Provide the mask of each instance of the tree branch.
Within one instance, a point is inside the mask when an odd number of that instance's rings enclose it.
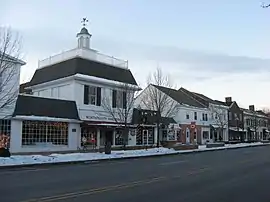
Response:
[[[19,75],[20,70],[18,70],[16,65],[20,59],[21,51],[21,41],[20,37],[9,28],[0,27],[0,113],[13,106],[16,100],[17,96],[19,92]]]
[[[149,75],[148,78],[147,82],[149,87],[145,89],[145,96],[143,97],[141,101],[144,106],[148,109],[152,110],[157,111],[164,117],[169,117],[175,115],[175,114],[177,110],[178,103],[175,101],[168,95],[164,93],[157,88],[152,85],[155,85],[160,86],[168,88],[172,88],[172,83],[170,78],[169,75],[165,75],[160,68],[157,68],[156,71]]]

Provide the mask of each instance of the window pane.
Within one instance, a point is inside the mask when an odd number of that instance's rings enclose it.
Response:
[[[68,123],[60,122],[55,122],[35,121],[23,121],[22,136],[22,145],[34,145],[32,146],[44,145],[44,144],[53,146],[54,145],[68,145]]]
[[[96,87],[89,87],[89,94],[92,95],[96,95]]]
[[[115,134],[115,145],[124,145],[124,136],[122,135],[124,135],[122,130],[117,130]]]
[[[91,105],[95,105],[96,103],[96,97],[94,96],[90,96],[89,99]]]

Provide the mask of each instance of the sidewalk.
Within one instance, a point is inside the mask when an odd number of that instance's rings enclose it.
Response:
[[[126,159],[135,158],[140,158],[144,157],[157,156],[171,155],[184,154],[198,152],[214,151],[216,150],[233,149],[247,147],[270,145],[270,143],[249,143],[251,144],[244,143],[240,143],[242,144],[226,145],[225,147],[211,148],[206,148],[206,146],[199,146],[199,148],[194,150],[187,150],[175,151],[174,149],[162,148],[164,147],[157,148],[137,150],[119,151],[112,151],[112,154],[106,155],[103,153],[80,153],[58,154],[52,154],[47,156],[43,155],[19,155],[13,156],[9,158],[0,158],[0,168],[11,168],[28,166],[45,165],[52,165],[82,163],[90,163],[95,161],[108,160]]]

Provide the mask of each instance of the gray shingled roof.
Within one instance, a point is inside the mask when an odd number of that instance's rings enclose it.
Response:
[[[219,105],[230,106],[231,104],[232,103],[228,104],[226,103],[221,101],[215,100],[212,99],[202,94],[194,92],[188,91],[188,90],[181,87],[179,90],[179,91],[183,91],[185,92],[198,101],[204,105],[209,106],[209,103]]]
[[[169,88],[161,86],[153,85],[152,83],[152,85],[161,91],[169,96],[176,101],[181,104],[185,104],[191,106],[202,108],[205,108],[206,106],[199,102],[194,99],[185,93],[185,92]]]
[[[156,123],[158,121],[154,118],[156,117],[150,116],[150,113],[156,112],[157,111],[150,110],[146,110],[134,108],[133,111],[132,120],[132,124],[140,124],[142,120],[141,120],[142,118],[141,113],[142,111],[147,112],[148,112],[147,119],[148,124],[151,125]],[[160,122],[161,123],[165,125],[168,125],[172,123],[174,124],[177,122],[171,117],[161,117]]]
[[[119,68],[105,64],[77,57],[69,60],[65,61],[46,67],[36,70],[30,82],[29,86],[31,86],[51,81],[67,77],[72,76],[76,74],[80,74],[102,78],[134,85],[138,85],[130,70],[128,69]]]
[[[43,117],[60,118],[71,119],[76,120],[80,120],[78,113],[77,108],[75,101],[62,100],[58,99],[54,99],[39,97],[23,95],[19,95],[17,100],[16,102],[16,106],[14,111],[13,116],[39,116]]]

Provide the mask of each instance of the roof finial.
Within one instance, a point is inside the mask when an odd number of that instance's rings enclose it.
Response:
[[[82,24],[84,28],[85,27],[87,22],[88,22],[88,19],[86,17],[82,19],[84,20],[81,21]]]

